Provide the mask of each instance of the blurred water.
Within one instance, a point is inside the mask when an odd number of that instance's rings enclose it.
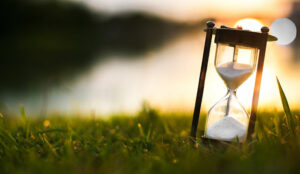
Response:
[[[194,104],[203,48],[204,38],[204,33],[200,30],[196,32],[187,33],[156,50],[142,54],[132,56],[119,54],[110,54],[100,58],[96,58],[94,63],[82,73],[71,79],[66,78],[57,84],[38,89],[34,89],[19,93],[11,92],[5,92],[1,97],[2,107],[5,112],[17,113],[19,104],[24,104],[27,110],[30,115],[50,114],[51,113],[80,114],[93,113],[104,116],[119,112],[133,113],[139,110],[143,102],[146,101],[152,106],[164,111],[176,112],[174,111],[192,112]],[[299,77],[300,69],[300,62],[295,62],[293,53],[295,49],[289,46],[279,46],[274,43],[268,44],[260,101],[261,106],[266,109],[281,109],[278,90],[276,84],[275,76],[277,75],[280,79],[289,101],[292,108],[299,108],[300,97],[300,93],[299,89],[300,85]],[[213,65],[215,46],[216,45],[212,44],[211,54],[206,84],[204,99],[204,107],[206,110],[221,98],[225,94],[226,89],[222,81],[218,76]],[[253,80],[254,75],[238,89],[238,97],[245,106],[249,108],[251,100]]]

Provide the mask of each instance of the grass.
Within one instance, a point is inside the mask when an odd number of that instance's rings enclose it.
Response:
[[[300,128],[299,112],[291,113],[285,96],[278,80],[279,88],[285,112],[259,112],[254,139],[243,144],[222,144],[218,146],[204,145],[200,139],[198,145],[190,144],[189,135],[192,117],[178,114],[163,114],[147,106],[135,116],[115,116],[107,120],[90,117],[86,118],[74,117],[52,116],[46,120],[29,118],[26,114],[25,107],[21,107],[21,118],[13,118],[0,114],[0,173],[87,173],[107,173],[111,174],[118,173],[205,173],[226,173],[230,174],[239,173],[298,173],[300,169]],[[203,125],[203,116],[199,125]]]
[[[198,146],[193,146],[188,139],[191,122],[191,117],[183,116],[162,116],[153,109],[145,109],[134,117],[114,117],[108,120],[88,118],[66,118],[58,116],[49,118],[48,120],[28,119],[24,111],[21,119],[10,119],[3,116],[0,122],[0,173],[93,173],[97,172],[102,173],[182,173],[186,172],[205,173],[297,173],[300,169],[299,163],[300,157],[300,138],[292,135],[283,113],[260,113],[256,129],[256,139],[243,145],[235,144],[225,144],[221,147],[205,146],[200,141]],[[300,121],[295,119],[295,136],[300,134],[299,129]]]

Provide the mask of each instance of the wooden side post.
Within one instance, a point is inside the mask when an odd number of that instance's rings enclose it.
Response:
[[[266,47],[268,36],[269,28],[265,26],[261,28],[261,31],[264,37],[262,37],[264,38],[260,41],[265,44],[263,44],[259,51],[259,55],[257,69],[256,75],[255,84],[252,101],[251,111],[248,129],[248,134],[247,136],[248,140],[251,139],[252,135],[254,132],[256,120],[256,116],[258,105],[259,96],[260,92],[261,82],[263,70],[264,62]]]
[[[204,48],[203,56],[200,74],[198,86],[197,94],[196,98],[194,111],[192,124],[191,131],[191,136],[192,140],[196,140],[196,136],[198,124],[200,113],[202,100],[204,87],[206,74],[208,61],[212,37],[214,26],[215,25],[214,22],[210,21],[209,21],[205,24],[207,25],[206,32],[206,36]]]

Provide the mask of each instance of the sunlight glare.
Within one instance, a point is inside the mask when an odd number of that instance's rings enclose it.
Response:
[[[248,30],[252,31],[259,32],[261,28],[263,25],[259,20],[252,18],[244,18],[246,19],[242,19],[236,22],[234,26],[235,29],[237,26],[241,26],[244,30]]]

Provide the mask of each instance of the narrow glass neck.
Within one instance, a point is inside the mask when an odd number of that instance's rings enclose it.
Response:
[[[229,88],[227,88],[227,94],[226,95],[230,94],[233,95],[231,94],[236,95],[237,89],[233,90]]]

